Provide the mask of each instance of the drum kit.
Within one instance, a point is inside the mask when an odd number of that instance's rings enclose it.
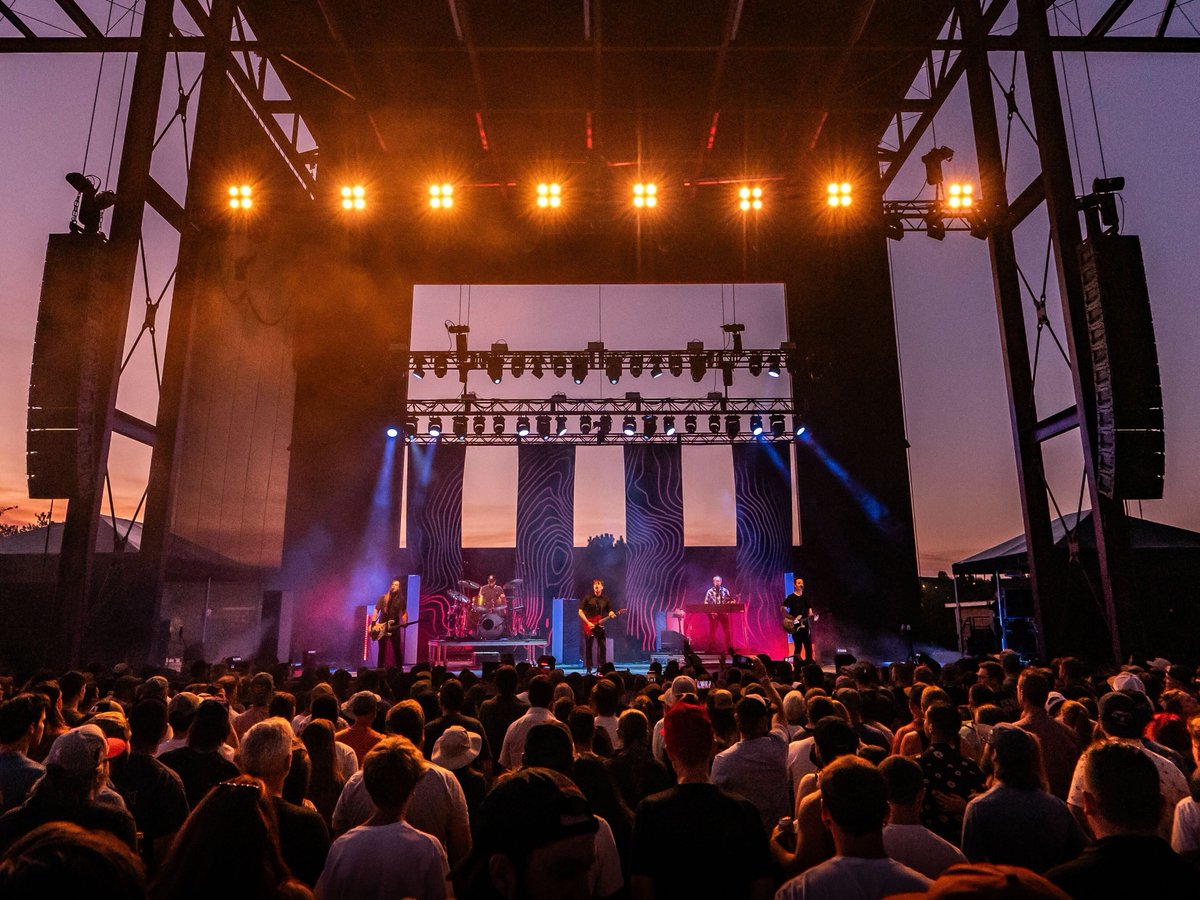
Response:
[[[479,583],[468,580],[459,580],[458,589],[448,591],[452,606],[448,616],[449,636],[461,639],[497,640],[513,635],[518,629],[515,625],[524,606],[512,599],[512,592],[524,582],[518,577],[502,585],[502,599],[497,602],[486,600]]]

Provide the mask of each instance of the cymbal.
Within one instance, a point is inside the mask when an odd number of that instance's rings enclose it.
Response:
[[[519,578],[516,578],[509,581],[504,585],[504,589],[506,592],[510,589],[519,586],[523,584],[523,579]]]
[[[448,595],[454,602],[466,604],[470,602],[469,597],[459,591],[449,590]]]
[[[478,583],[468,580],[460,580],[458,584],[460,588],[464,593],[473,594],[478,593],[480,586]]]

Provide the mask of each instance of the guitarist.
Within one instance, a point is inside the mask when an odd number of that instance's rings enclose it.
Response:
[[[811,623],[820,617],[814,611],[811,603],[804,595],[804,579],[795,577],[793,592],[784,598],[781,608],[786,618],[792,621],[790,632],[793,636],[795,660],[795,665],[798,673],[802,658],[801,651],[804,651],[804,661],[814,662],[811,631]]]
[[[611,618],[615,618],[616,614],[609,600],[604,594],[604,585],[600,579],[595,579],[592,586],[593,594],[582,599],[578,612],[582,625],[582,638],[585,650],[585,666],[588,673],[592,672],[592,654],[593,644],[597,646],[598,662],[598,670],[603,668],[607,661],[607,650],[604,623]]]
[[[393,579],[387,592],[381,595],[375,604],[374,617],[371,624],[373,636],[378,632],[379,648],[377,666],[384,669],[387,665],[388,650],[391,649],[394,665],[398,668],[402,666],[403,658],[403,644],[407,614],[406,604],[401,589],[401,580]]]

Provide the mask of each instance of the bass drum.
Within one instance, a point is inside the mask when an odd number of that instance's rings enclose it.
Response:
[[[505,617],[498,612],[488,612],[480,618],[476,626],[476,633],[478,638],[483,640],[503,638],[505,622]]]

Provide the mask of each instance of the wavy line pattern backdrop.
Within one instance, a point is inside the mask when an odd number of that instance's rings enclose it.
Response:
[[[626,605],[631,611],[626,625],[627,631],[646,651],[654,647],[656,614],[680,606],[683,598],[684,564],[682,471],[680,447],[665,445],[627,445],[625,449],[626,517],[628,556],[625,591]]]
[[[423,634],[441,635],[447,632],[447,617],[451,604],[448,591],[456,587],[463,567],[462,538],[462,500],[466,445],[440,443],[426,446],[409,445],[408,538],[414,571],[421,576],[421,613]]]
[[[783,575],[791,566],[791,512],[792,494],[789,462],[774,444],[752,442],[732,446],[736,504],[736,516],[738,591],[745,606],[748,645],[779,656],[786,652],[786,637],[782,634],[779,623],[778,605],[783,596]]]
[[[555,597],[574,596],[574,556],[573,543],[575,446],[543,445],[521,445],[518,456],[517,519],[516,536],[516,571],[523,582],[517,596],[524,601],[524,624],[536,633],[547,633],[547,603]]]

